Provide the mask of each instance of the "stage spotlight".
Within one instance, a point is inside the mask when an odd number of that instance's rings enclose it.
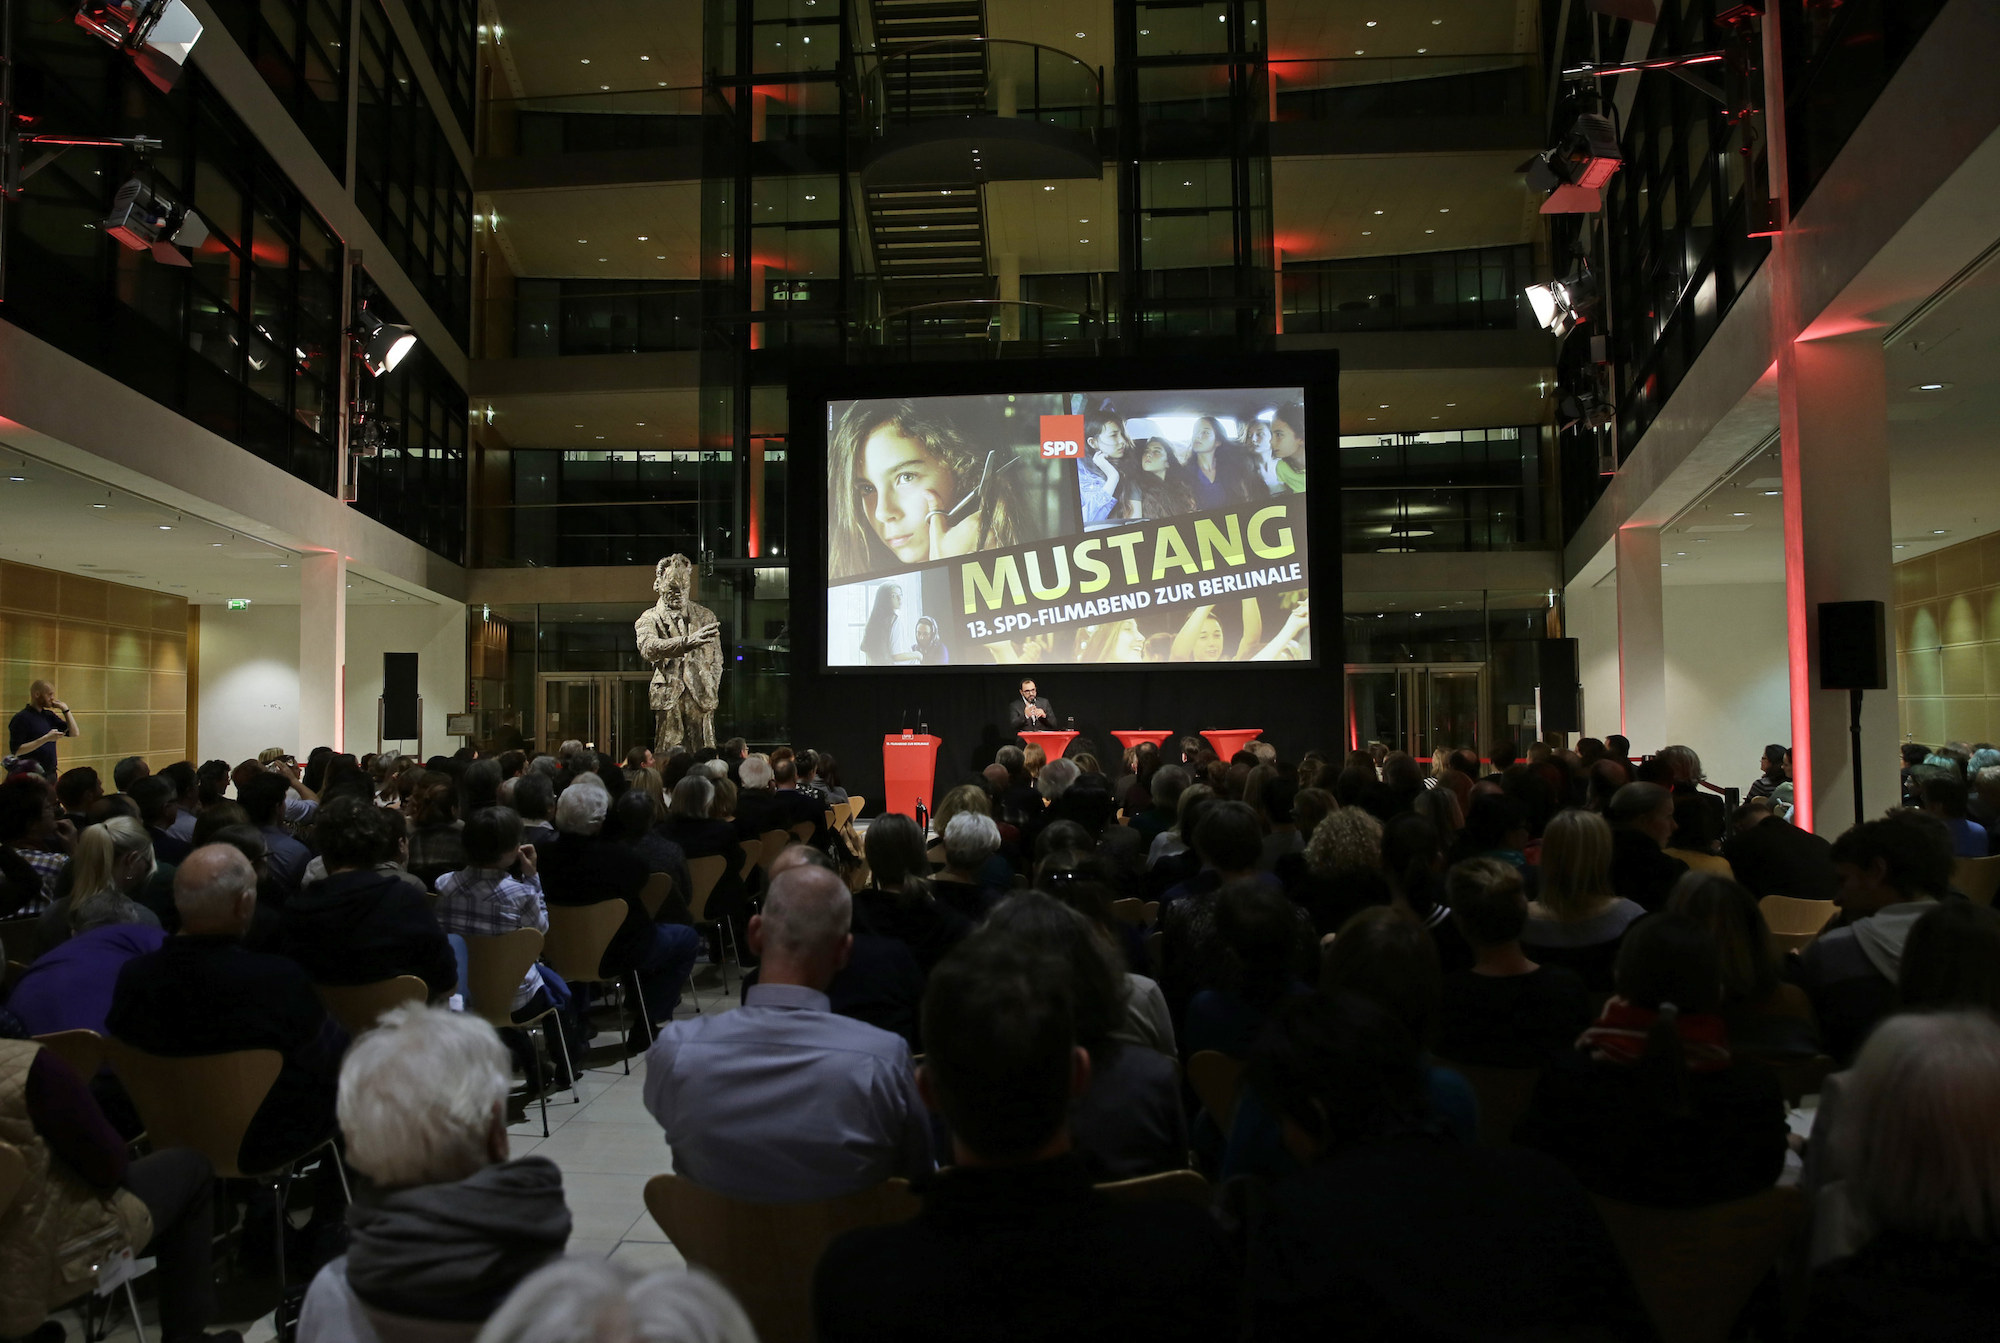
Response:
[[[1577,266],[1567,278],[1528,286],[1524,291],[1539,325],[1559,338],[1566,335],[1585,319],[1598,297],[1597,279],[1586,263],[1579,258]]]
[[[170,265],[190,268],[191,262],[179,249],[198,247],[209,236],[207,226],[193,210],[173,200],[142,174],[129,179],[115,194],[110,214],[100,224],[101,229],[132,251],[150,251],[155,259]]]
[[[1602,207],[1600,189],[1623,164],[1612,119],[1599,114],[1581,113],[1557,146],[1538,155],[1525,166],[1529,185],[1547,196],[1540,213],[1594,213]]]
[[[204,30],[201,21],[179,0],[80,0],[74,12],[74,22],[109,44],[130,54],[141,74],[163,92],[172,90]]]
[[[378,377],[396,367],[417,343],[417,338],[410,327],[382,322],[378,317],[364,309],[354,332],[359,355],[371,374]]]

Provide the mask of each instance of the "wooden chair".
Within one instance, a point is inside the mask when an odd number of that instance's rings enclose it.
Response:
[[[862,817],[866,799],[859,795],[850,794],[848,818],[851,821],[859,821]]]
[[[673,880],[670,873],[656,872],[650,874],[646,883],[641,892],[640,898],[649,919],[656,919],[660,909],[671,895],[673,888]]]
[[[1691,1209],[1663,1209],[1635,1206],[1593,1196],[1663,1343],[1724,1343],[1746,1302],[1805,1223],[1806,1201],[1797,1189],[1778,1187],[1732,1202]]]
[[[30,965],[40,951],[40,915],[30,915],[0,920],[0,945],[9,959]]]
[[[1507,1068],[1456,1063],[1446,1060],[1445,1065],[1464,1076],[1474,1091],[1478,1104],[1479,1144],[1490,1147],[1511,1147],[1513,1132],[1528,1109],[1542,1070],[1535,1068]]]
[[[548,906],[549,927],[543,945],[543,959],[572,987],[582,983],[615,983],[619,977],[601,974],[602,957],[627,916],[627,906],[622,899],[610,899],[586,906]],[[636,1029],[650,1041],[652,1024],[635,974],[633,998],[626,1000]],[[629,1052],[620,1049],[625,1073],[630,1074]]]
[[[762,864],[762,847],[761,842],[740,843],[743,853],[743,860],[738,873],[740,880],[747,883],[753,870]]]
[[[87,1029],[73,1029],[36,1036],[34,1040],[71,1067],[86,1083],[101,1070],[106,1060],[106,1040],[98,1032]]]
[[[1994,902],[1996,890],[2000,890],[2000,857],[1971,858],[1959,857],[1954,862],[1954,886],[1975,904],[1991,906]]]
[[[1239,1099],[1246,1062],[1216,1051],[1205,1050],[1194,1053],[1188,1061],[1188,1078],[1194,1092],[1221,1132],[1228,1135]]]
[[[947,864],[947,858],[945,846],[941,839],[930,844],[926,850],[926,858],[934,867],[941,868]]]
[[[530,967],[539,959],[545,940],[540,930],[521,926],[503,935],[464,935],[467,949],[467,1010],[501,1030],[525,1030],[557,1014],[553,1005],[523,1021],[513,1019],[512,999]],[[550,1132],[547,1119],[547,1089],[541,1082],[539,1057],[530,1038],[528,1048],[534,1089],[538,1093],[545,1138]],[[577,1071],[567,1052],[567,1042],[560,1026],[553,1032],[570,1078],[568,1087],[574,1104],[582,1104],[575,1080]]]
[[[1115,899],[1110,906],[1112,914],[1122,922],[1135,927],[1146,927],[1145,902],[1135,897]]]
[[[814,1269],[827,1244],[840,1234],[859,1227],[898,1223],[916,1215],[922,1203],[900,1179],[843,1198],[810,1203],[770,1204],[743,1202],[702,1188],[672,1174],[660,1174],[645,1184],[645,1206],[688,1263],[709,1270],[728,1287],[749,1315],[762,1343],[810,1343],[812,1336],[811,1286]]]
[[[829,830],[836,828],[838,821],[838,812],[834,806],[830,806],[824,809],[823,816],[824,825]]]
[[[1144,945],[1150,971],[1150,977],[1159,980],[1162,974],[1164,957],[1164,932],[1155,931],[1145,938]]]
[[[768,874],[779,853],[793,841],[790,832],[782,828],[773,828],[761,832],[757,842],[762,852],[762,864]]]
[[[789,826],[789,833],[796,837],[800,842],[810,842],[816,830],[815,823],[810,821],[799,821]]]
[[[687,865],[692,889],[690,903],[691,916],[696,927],[704,930],[718,922],[708,917],[706,905],[727,869],[727,859],[720,855],[711,856],[689,859]],[[740,966],[741,956],[740,949],[734,947],[734,931],[727,920],[722,920],[717,944],[725,949],[725,962],[717,967],[722,977],[723,993],[728,993],[727,950],[734,950]]]
[[[1095,1186],[1097,1191],[1120,1201],[1135,1202],[1162,1200],[1184,1201],[1206,1210],[1213,1204],[1213,1188],[1204,1176],[1192,1169],[1166,1171],[1117,1181],[1100,1183]]]
[[[402,975],[371,983],[351,986],[315,984],[315,990],[328,1011],[347,1031],[350,1036],[358,1036],[374,1029],[383,1013],[408,1004],[423,1005],[430,994],[426,982],[415,975]]]
[[[1801,949],[1813,940],[1838,911],[1832,901],[1803,899],[1774,894],[1763,897],[1759,902],[1759,908],[1781,953]]]
[[[1797,1108],[1805,1096],[1818,1095],[1826,1078],[1838,1068],[1836,1061],[1826,1054],[1803,1056],[1766,1056],[1760,1058],[1753,1054],[1745,1054],[1741,1057],[1756,1059],[1770,1067],[1777,1073],[1782,1092],[1788,1105]]]
[[[113,1037],[105,1041],[107,1059],[134,1104],[154,1151],[177,1146],[194,1148],[207,1156],[217,1177],[248,1179],[273,1187],[279,1213],[273,1225],[280,1294],[286,1285],[284,1238],[286,1193],[293,1169],[316,1152],[333,1162],[345,1195],[351,1203],[351,1191],[333,1134],[266,1171],[243,1170],[238,1159],[243,1138],[282,1068],[283,1056],[276,1050],[262,1049],[183,1057],[165,1057],[147,1053]]]

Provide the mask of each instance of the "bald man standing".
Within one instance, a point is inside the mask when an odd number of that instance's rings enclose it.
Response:
[[[56,741],[77,735],[77,727],[72,713],[67,705],[55,696],[55,688],[50,681],[38,679],[31,684],[29,703],[10,719],[8,754],[25,758],[40,768],[45,778],[52,782],[57,778],[59,769]]]
[[[759,979],[736,1011],[672,1021],[649,1050],[644,1102],[663,1127],[676,1173],[720,1194],[755,1202],[806,1202],[841,1197],[898,1176],[914,1179],[935,1169],[927,1115],[917,1091],[909,1048],[901,1037],[832,1012],[827,988],[852,953],[852,896],[837,875],[816,865],[786,866],[772,881],[762,910],[747,925],[751,950],[760,958]]]

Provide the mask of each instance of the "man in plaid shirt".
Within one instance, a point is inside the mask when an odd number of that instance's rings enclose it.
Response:
[[[69,848],[77,833],[71,823],[58,817],[55,792],[44,780],[30,775],[19,775],[0,784],[0,886],[14,907],[0,912],[8,917],[42,913],[53,901],[58,879],[70,860]]]
[[[479,809],[464,825],[462,837],[469,866],[440,876],[436,883],[440,896],[434,911],[444,932],[468,937],[501,935],[526,926],[547,933],[548,921],[533,846],[521,843],[522,819],[508,807]],[[585,1041],[574,1018],[569,987],[549,966],[531,965],[515,992],[510,1006],[516,1019],[531,1018],[553,1004],[568,1044],[568,1057],[573,1066]],[[559,1071],[563,1056],[554,1036],[549,1037],[550,1054]],[[519,876],[510,871],[519,860]]]

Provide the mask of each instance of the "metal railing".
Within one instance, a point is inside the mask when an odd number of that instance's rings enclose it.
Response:
[[[478,151],[482,157],[539,157],[579,153],[682,149],[698,150],[702,144],[703,88],[698,86],[606,91],[513,99],[495,99],[483,104]]]
[[[1269,71],[1276,88],[1276,119],[1280,121],[1462,118],[1526,114],[1536,109],[1537,64],[1533,54],[1496,53],[1438,56],[1270,61]]]
[[[919,348],[938,357],[965,356],[983,352],[999,358],[1028,357],[1060,351],[1078,353],[1094,348],[1110,333],[1104,315],[1043,302],[996,299],[968,299],[925,303],[892,312],[866,325],[866,341],[871,346],[915,353]]]
[[[1062,49],[1024,41],[981,37],[948,39],[916,44],[885,53],[862,75],[863,117],[872,134],[879,138],[894,126],[950,117],[1025,118],[1090,136],[1102,127],[1104,118],[1103,73]]]

